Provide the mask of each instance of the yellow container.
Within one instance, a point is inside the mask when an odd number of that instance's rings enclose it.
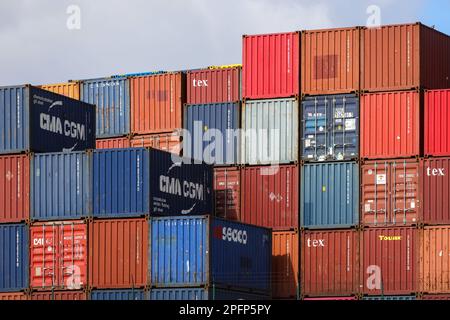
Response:
[[[78,82],[67,82],[69,83],[64,83],[50,84],[39,86],[43,89],[49,91],[66,96],[73,99],[79,100],[80,98],[80,83]]]
[[[237,68],[241,68],[242,66],[242,64],[230,64],[232,65],[227,65],[213,66],[209,66],[208,69],[220,69]]]

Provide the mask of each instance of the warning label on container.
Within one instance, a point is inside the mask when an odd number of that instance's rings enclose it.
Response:
[[[386,174],[377,174],[376,179],[376,184],[379,185],[385,185],[386,183]]]
[[[346,119],[345,122],[345,130],[351,131],[352,130],[356,130],[356,119]]]
[[[371,205],[369,204],[365,204],[365,212],[370,212],[371,210]]]

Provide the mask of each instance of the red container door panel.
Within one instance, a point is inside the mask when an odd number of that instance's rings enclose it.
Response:
[[[216,216],[230,220],[239,220],[240,216],[240,170],[237,168],[216,168],[214,171],[214,180],[215,202],[215,208]]]
[[[389,205],[390,192],[388,183],[390,169],[388,162],[380,162],[382,161],[364,165],[361,167],[362,173],[362,209],[361,207],[362,220],[365,225],[384,225],[388,224],[390,220],[389,211],[390,206]]]
[[[30,262],[30,281],[32,289],[39,289],[54,288],[59,286],[58,271],[58,226],[53,226],[39,225],[30,227],[31,232],[30,243],[31,247]]]
[[[450,156],[450,135],[448,134],[450,131],[450,90],[433,90],[425,92],[425,128],[424,139],[425,143],[424,150],[425,155],[432,156]]]
[[[392,163],[391,169],[392,201],[393,208],[391,210],[392,225],[409,225],[418,223],[420,217],[419,214],[420,201],[419,188],[419,173],[420,171],[418,162],[397,161]]]

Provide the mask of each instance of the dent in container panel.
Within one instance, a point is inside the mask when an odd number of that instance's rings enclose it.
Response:
[[[299,219],[298,210],[299,167],[295,165],[284,165],[282,166],[257,166],[245,167],[241,169],[241,208],[240,221],[246,223],[271,228],[275,230],[286,230],[298,228]]]
[[[241,172],[239,167],[225,167],[221,168],[214,168],[214,184],[215,206],[215,213],[217,217],[235,221],[239,220],[240,216],[241,178]]]
[[[298,231],[274,231],[272,234],[272,299],[296,299],[299,294],[299,246],[299,235]]]
[[[57,301],[82,301],[87,300],[87,295],[85,291],[55,291],[51,292],[32,292],[30,296],[30,300],[35,300],[44,301],[48,300]]]
[[[12,155],[10,156],[0,156],[0,223],[16,223],[24,221],[29,221],[30,217],[30,155]]]
[[[450,156],[450,139],[448,133],[450,130],[450,90],[427,90],[425,93],[425,112],[424,152],[425,156]]]
[[[171,133],[166,133],[146,135],[133,136],[130,142],[130,147],[141,147],[152,148],[172,153],[178,155],[182,156],[182,137],[179,131],[175,131]]]
[[[100,139],[96,139],[96,149],[114,149],[125,148],[129,148],[131,147],[129,138],[125,137],[122,137],[118,138]]]
[[[243,35],[243,99],[250,99],[284,98],[301,94],[300,93],[300,32],[285,33],[254,35]]]
[[[417,229],[410,227],[394,227],[390,228],[365,228],[361,234],[361,289],[364,294],[377,296],[384,295],[408,295],[416,293],[418,289],[417,280],[418,265],[417,252]]]

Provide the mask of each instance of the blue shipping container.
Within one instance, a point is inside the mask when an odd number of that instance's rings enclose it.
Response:
[[[357,163],[351,162],[331,162],[333,163],[307,164],[302,166],[301,181],[301,226],[310,229],[319,228],[344,228],[359,225],[359,167]]]
[[[29,260],[28,256],[29,244],[29,228],[24,224],[7,224],[5,225],[0,225],[0,292],[12,292],[26,290],[29,286]]]
[[[267,296],[260,295],[247,292],[241,292],[229,290],[218,288],[170,288],[152,289],[149,293],[148,300],[267,300],[270,298]]]
[[[95,106],[41,89],[33,86],[25,85],[26,86],[0,87],[0,154],[31,152],[39,153],[48,152],[78,151],[95,148]]]
[[[102,138],[113,137],[126,135],[130,133],[130,81],[125,77],[120,78],[106,78],[85,80],[81,82],[81,99],[82,101],[96,105],[96,138]]]
[[[315,162],[320,161],[337,161],[358,159],[359,153],[359,99],[357,95],[352,94],[350,95],[330,95],[311,97],[306,97],[302,102],[302,111],[303,115],[302,120],[303,129],[302,136],[302,159],[305,161]]]
[[[54,153],[34,155],[31,160],[30,184],[30,214],[32,220],[57,220],[78,219],[89,216],[92,209],[92,178],[91,174],[92,160],[92,154],[87,152],[73,152],[69,153]]]
[[[128,289],[130,290],[95,290],[91,291],[90,300],[144,300],[145,298],[145,292],[142,290],[132,289]]]
[[[97,150],[93,152],[93,175],[94,179],[93,188],[93,217],[128,217],[132,216],[155,215],[169,216],[174,215],[196,215],[209,214],[213,212],[213,167],[205,164],[189,164],[189,159],[181,158],[169,153],[154,149],[137,148],[121,149]]]
[[[150,218],[149,247],[149,276],[152,286],[159,287],[186,287],[214,286],[256,293],[269,294],[271,289],[271,281],[272,238],[270,229],[204,216],[190,217]]]
[[[203,161],[209,164],[222,165],[235,165],[239,163],[240,155],[240,139],[239,134],[240,112],[240,103],[216,103],[214,104],[186,105],[184,111],[184,128],[190,133],[190,137],[183,136],[183,145],[184,155],[191,158]]]
[[[412,300],[416,300],[416,297],[414,296],[365,296],[364,295],[363,300],[401,300],[405,301]]]

